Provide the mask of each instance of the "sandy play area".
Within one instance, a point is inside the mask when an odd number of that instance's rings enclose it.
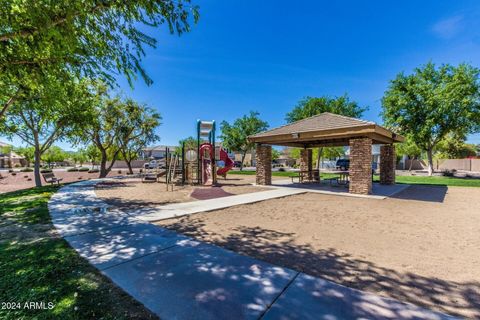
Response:
[[[326,195],[309,193],[175,219],[162,221],[158,224],[208,242],[214,243],[234,251],[321,277],[346,285],[448,313],[471,318],[480,318],[480,189],[470,188],[412,186],[390,199],[380,200]]]
[[[98,196],[108,203],[115,206],[123,208],[131,208],[147,206],[155,206],[168,204],[216,198],[240,194],[269,190],[269,188],[261,187],[257,187],[252,185],[255,181],[255,176],[241,175],[229,175],[227,179],[219,178],[217,187],[203,187],[186,185],[184,186],[174,186],[174,191],[167,191],[165,183],[142,183],[140,178],[132,179],[124,179],[117,181],[97,184],[95,191]]]

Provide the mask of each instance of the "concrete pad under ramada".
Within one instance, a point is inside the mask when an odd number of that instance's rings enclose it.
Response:
[[[95,181],[81,183],[62,188],[52,199],[49,208],[53,223],[61,234],[88,260],[123,289],[163,319],[257,319],[261,318],[276,319],[281,318],[296,319],[340,318],[413,319],[448,319],[448,316],[411,305],[341,286],[329,281],[308,276],[290,269],[276,266],[211,245],[198,242],[155,226],[148,227],[135,216],[109,208],[92,194]],[[106,255],[105,261],[100,260]]]

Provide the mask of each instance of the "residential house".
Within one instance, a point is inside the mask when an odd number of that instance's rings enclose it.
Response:
[[[12,146],[6,143],[0,141],[0,168],[9,168],[25,166],[26,162],[24,157],[19,155],[13,151],[11,150]]]

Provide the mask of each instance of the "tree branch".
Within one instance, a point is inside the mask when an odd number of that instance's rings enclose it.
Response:
[[[18,92],[19,94],[20,90],[19,88],[16,93],[11,97],[8,100],[2,107],[0,111],[0,119],[3,118],[7,110],[13,103],[17,101],[18,97]]]
[[[69,18],[73,19],[81,15],[83,12],[76,12],[69,17],[65,16],[57,17],[52,23],[41,28],[25,28],[25,29],[0,35],[0,42],[6,42],[16,38],[25,38],[29,36],[39,32],[43,29],[44,30],[60,25],[66,22]],[[89,11],[87,13],[91,14],[101,10],[110,8],[114,3],[105,3],[105,1],[101,4],[97,4]]]

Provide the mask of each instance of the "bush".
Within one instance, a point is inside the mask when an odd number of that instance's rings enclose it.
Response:
[[[52,169],[42,169],[41,168],[40,173],[51,173],[52,171]]]
[[[21,164],[17,163],[13,166],[17,168],[21,167]]]
[[[75,172],[79,171],[79,169],[74,167],[75,168],[71,168],[67,169],[67,172]]]
[[[99,169],[91,169],[87,172],[90,173],[98,173],[99,171]]]
[[[9,169],[8,171],[9,173],[13,173],[15,171],[13,169]]]
[[[444,176],[450,177],[454,177],[456,172],[458,171],[454,169],[450,170],[446,169],[443,173]]]
[[[286,171],[285,168],[281,167],[277,170],[280,172],[285,172]]]
[[[31,168],[28,167],[21,169],[20,172],[31,172],[35,171]]]
[[[78,168],[78,171],[81,172],[86,172],[90,171],[90,169],[86,167],[85,167]]]

